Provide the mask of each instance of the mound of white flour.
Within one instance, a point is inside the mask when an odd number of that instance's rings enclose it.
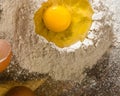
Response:
[[[55,79],[60,80],[70,80],[81,81],[84,77],[85,76],[84,72],[86,68],[91,68],[102,56],[107,50],[111,44],[112,40],[112,15],[109,10],[104,4],[101,0],[89,0],[91,4],[94,11],[94,12],[93,18],[92,16],[93,22],[88,35],[84,41],[80,43],[80,41],[73,45],[69,47],[63,48],[59,48],[52,43],[47,41],[46,39],[36,34],[35,31],[34,21],[33,20],[34,14],[39,8],[42,2],[45,2],[41,0],[2,0],[1,5],[2,10],[3,10],[1,15],[0,26],[2,26],[0,29],[0,38],[4,38],[11,42],[13,51],[13,53],[16,57],[21,67],[27,69],[31,72],[38,72],[44,74],[49,73],[50,76]]]

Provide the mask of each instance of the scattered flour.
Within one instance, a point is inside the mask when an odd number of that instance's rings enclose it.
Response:
[[[20,66],[23,68],[27,69],[31,72],[37,72],[45,74],[45,73],[49,73],[50,76],[55,79],[60,80],[70,80],[81,81],[85,76],[84,72],[86,67],[87,68],[91,68],[102,56],[107,50],[111,44],[112,40],[112,30],[113,32],[112,23],[112,14],[102,1],[103,0],[89,0],[91,4],[94,11],[94,12],[93,18],[92,16],[93,22],[88,35],[84,41],[80,43],[80,41],[75,44],[74,44],[69,47],[62,48],[58,48],[56,45],[51,42],[49,42],[45,39],[43,37],[39,36],[35,33],[34,22],[33,20],[34,14],[38,9],[40,6],[42,2],[47,1],[45,0],[15,0],[3,0],[2,2],[2,6],[1,6],[3,10],[1,17],[0,24],[0,26],[2,26],[0,30],[0,38],[4,38],[11,42],[13,50],[13,54],[16,56]]]

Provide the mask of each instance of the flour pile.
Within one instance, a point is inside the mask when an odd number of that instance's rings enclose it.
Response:
[[[84,72],[86,68],[92,68],[92,67],[102,56],[107,50],[111,44],[112,40],[112,16],[110,11],[109,10],[101,0],[90,0],[90,2],[94,11],[93,20],[93,22],[88,35],[84,41],[82,42],[78,42],[69,47],[63,48],[59,48],[54,44],[50,42],[49,42],[44,38],[35,34],[34,21],[33,22],[34,13],[39,9],[41,2],[42,4],[41,0],[34,0],[36,1],[30,0],[25,0],[21,1],[17,0],[13,0],[9,1],[5,0],[3,4],[2,3],[2,8],[4,8],[0,25],[3,27],[0,30],[0,36],[1,38],[5,38],[11,42],[12,43],[13,51],[21,67],[27,69],[31,72],[36,72],[44,74],[48,74],[53,78],[59,80],[70,80],[81,81],[85,76]],[[9,8],[11,11],[6,10]]]

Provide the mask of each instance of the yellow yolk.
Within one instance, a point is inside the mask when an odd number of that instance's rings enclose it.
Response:
[[[56,32],[60,32],[64,31],[70,26],[71,22],[71,14],[70,14],[68,9],[64,7],[60,6],[51,6],[53,7],[49,7],[45,12],[43,16],[43,20],[46,27],[51,31]]]

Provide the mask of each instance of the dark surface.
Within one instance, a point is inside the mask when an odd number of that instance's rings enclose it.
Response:
[[[36,96],[120,96],[120,60],[118,54],[120,54],[120,46],[114,47],[116,46],[112,46],[110,52],[105,54],[92,69],[86,69],[87,76],[86,77],[81,84],[77,82],[67,81],[56,81],[50,78],[41,86],[34,92],[38,95]],[[11,66],[5,71],[1,74],[0,75],[0,79],[1,83],[3,81],[16,80],[23,81],[30,80],[38,78],[42,78],[41,79],[47,76],[48,75],[43,75],[36,73],[30,73],[26,70],[21,69],[18,65],[11,64]],[[10,70],[10,69],[14,69],[10,67],[15,67],[13,68],[17,70]],[[12,58],[15,59],[15,57]],[[17,64],[17,61],[16,62]],[[8,71],[9,70],[9,73]]]
[[[51,79],[50,79],[37,90],[36,93],[39,96],[120,96],[120,67],[119,63],[111,59],[115,57],[113,57],[107,54],[106,53],[103,57],[91,70],[87,69],[87,75],[85,79],[81,84],[69,81],[63,81],[65,82],[59,81],[55,81]],[[114,55],[118,54],[120,49],[112,49],[111,51],[113,55]],[[118,51],[117,53],[114,51]]]

